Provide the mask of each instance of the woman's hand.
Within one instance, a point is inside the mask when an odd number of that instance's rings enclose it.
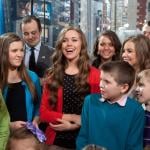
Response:
[[[81,116],[80,115],[72,114],[63,114],[63,115],[62,119],[70,122],[78,125],[81,126]]]
[[[40,122],[40,120],[39,116],[38,116],[34,117],[34,118],[32,122],[33,126],[34,125],[37,129]]]
[[[57,131],[61,131],[74,130],[80,127],[80,126],[72,122],[62,119],[57,119],[58,123],[59,124],[55,124],[49,123],[49,124],[52,129]]]
[[[10,128],[11,130],[15,130],[22,127],[26,125],[26,122],[22,121],[13,121],[15,122],[10,122]]]
[[[73,120],[71,121],[78,125],[81,126],[81,116],[80,115],[72,114],[72,118]]]

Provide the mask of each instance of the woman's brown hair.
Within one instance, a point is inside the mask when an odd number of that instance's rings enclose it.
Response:
[[[8,57],[9,52],[9,48],[11,43],[19,41],[23,42],[23,41],[19,36],[14,33],[7,33],[0,36],[0,87],[2,91],[3,91],[6,86],[8,85],[8,80],[7,82],[8,77],[9,63],[9,55]],[[18,68],[18,72],[20,76],[21,79],[26,82],[28,86],[30,91],[31,91],[33,98],[34,99],[38,98],[37,97],[37,95],[35,87],[31,79],[28,74],[25,66],[23,60],[21,64]]]
[[[49,89],[51,93],[51,95],[49,99],[51,105],[55,106],[55,105],[57,101],[57,96],[58,88],[61,86],[63,86],[63,82],[64,72],[68,65],[67,61],[65,57],[62,52],[62,45],[66,32],[73,30],[77,32],[79,34],[81,42],[82,43],[81,46],[80,56],[77,62],[77,67],[79,68],[79,72],[77,76],[76,74],[75,80],[76,90],[80,93],[81,97],[84,97],[86,92],[90,90],[90,87],[88,83],[88,75],[90,70],[89,63],[89,58],[87,48],[87,44],[85,36],[83,32],[78,27],[74,27],[70,26],[69,27],[65,27],[60,33],[57,40],[55,50],[53,57],[53,66],[48,72],[47,76],[50,80],[50,82],[48,84]]]
[[[140,72],[143,70],[148,69],[150,69],[150,40],[148,38],[141,34],[134,36],[132,36],[130,37],[125,40],[122,47],[122,54],[124,50],[124,45],[129,41],[134,43],[136,54],[137,59],[138,63],[138,67],[139,67],[137,71]]]

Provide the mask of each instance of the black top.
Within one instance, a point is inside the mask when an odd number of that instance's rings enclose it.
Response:
[[[82,108],[83,100],[79,94],[76,90],[75,83],[75,75],[69,75],[65,74],[64,76],[63,93],[63,112],[66,114],[76,114],[80,115],[81,113]],[[79,129],[71,131],[56,132],[56,137],[54,143],[56,145],[67,148],[74,148],[75,150],[75,143],[77,135],[79,131]]]
[[[25,90],[22,84],[22,82],[17,82],[19,83],[12,83],[8,85],[8,92],[6,98],[6,103],[10,116],[11,121],[27,121],[27,113],[26,109],[25,94]]]

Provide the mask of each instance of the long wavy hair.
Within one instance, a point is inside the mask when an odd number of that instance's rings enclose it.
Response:
[[[141,34],[134,36],[132,36],[126,39],[123,43],[122,49],[121,52],[122,50],[121,56],[124,50],[124,45],[129,41],[133,42],[135,47],[136,55],[138,63],[138,72],[142,72],[141,71],[146,69],[150,69],[150,42],[149,38],[148,38]]]
[[[8,72],[10,64],[9,63],[9,48],[11,43],[20,41],[23,42],[21,38],[17,35],[14,33],[7,33],[0,36],[0,88],[3,92],[4,88],[8,85]],[[21,64],[17,69],[21,79],[27,83],[29,90],[30,90],[34,100],[35,99],[37,98],[37,95],[35,87],[31,79],[28,74],[25,66],[23,61],[23,59]]]
[[[76,76],[75,79],[76,91],[80,93],[83,98],[90,89],[90,87],[88,83],[88,75],[90,70],[89,63],[89,58],[87,48],[87,44],[86,39],[84,34],[81,30],[80,28],[71,26],[67,26],[69,27],[66,27],[59,33],[58,38],[56,44],[55,51],[53,57],[53,64],[52,68],[48,70],[47,75],[49,81],[48,84],[49,89],[51,93],[49,99],[50,105],[55,106],[57,101],[57,96],[58,88],[61,86],[63,86],[63,83],[64,73],[68,65],[67,59],[65,57],[62,52],[62,45],[65,34],[69,31],[72,30],[76,31],[80,36],[81,44],[82,42],[81,47],[80,56],[77,62],[77,66],[79,70],[79,72]]]
[[[95,58],[92,64],[94,66],[97,68],[101,65],[102,62],[101,57],[98,53],[98,49],[99,41],[100,37],[104,36],[108,38],[111,42],[114,47],[115,51],[115,55],[112,57],[112,61],[118,60],[120,59],[120,55],[121,47],[122,46],[120,41],[116,33],[110,30],[109,30],[102,32],[96,39],[96,40],[94,44],[94,49],[93,54]]]

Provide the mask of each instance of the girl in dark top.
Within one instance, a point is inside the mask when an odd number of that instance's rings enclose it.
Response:
[[[86,95],[90,93],[96,93],[100,92],[99,88],[100,76],[100,71],[97,69],[89,65],[89,59],[87,51],[87,45],[86,41],[85,36],[82,31],[78,28],[72,27],[65,27],[60,33],[57,41],[53,59],[53,67],[48,71],[47,76],[47,81],[44,87],[41,105],[40,110],[40,114],[41,120],[50,123],[46,130],[47,141],[45,142],[48,144],[55,144],[51,148],[59,146],[61,150],[67,148],[71,149],[75,149],[75,142],[78,131],[80,127],[80,117],[83,100]]]
[[[13,33],[6,33],[8,34],[1,35],[0,38],[0,87],[2,90],[4,98],[5,99],[9,114],[10,114],[10,119],[11,121],[10,126],[12,130],[22,127],[25,123],[27,121],[33,121],[33,122],[37,127],[39,120],[38,113],[39,103],[40,105],[41,89],[39,79],[37,75],[33,72],[26,70],[26,69],[23,62],[24,54],[24,44],[21,38],[15,34]]]
[[[93,62],[92,61],[92,65],[96,67],[96,68],[100,68],[100,67],[104,62],[109,61],[119,60],[120,57],[121,43],[116,33],[110,30],[106,30],[108,31],[105,31],[97,37],[97,38],[94,45],[94,50],[93,54],[95,58]]]

